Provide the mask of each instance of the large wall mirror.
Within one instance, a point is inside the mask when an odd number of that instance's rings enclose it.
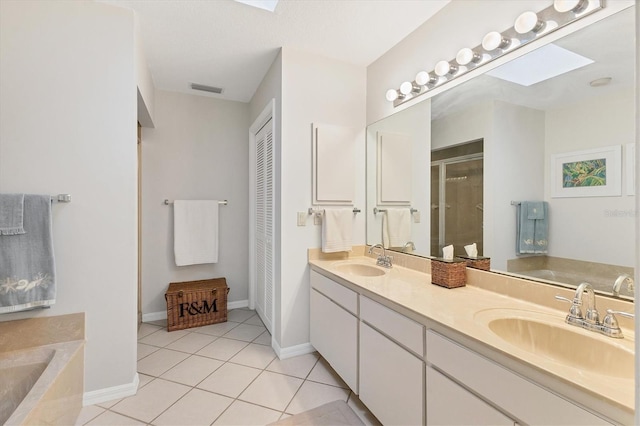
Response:
[[[491,270],[572,287],[588,280],[599,292],[610,294],[617,279],[621,282],[620,297],[633,298],[633,292],[625,275],[633,277],[635,262],[635,194],[640,188],[634,188],[635,112],[635,9],[630,7],[371,125],[367,129],[367,244],[383,243],[388,248],[421,256],[441,257],[443,245],[454,245],[455,255],[465,255],[464,246],[475,242],[480,256],[491,257]],[[394,158],[403,158],[412,178],[404,189],[397,178],[393,183],[399,192],[411,194],[410,199],[387,203],[379,197],[381,164],[392,164]],[[522,250],[523,235],[530,231],[517,217],[535,220],[536,231],[547,229],[540,250]],[[385,152],[393,152],[390,145],[395,139],[403,141],[397,148],[410,146],[411,156],[380,158]],[[575,69],[568,71],[566,66],[578,59]],[[602,192],[603,181],[608,190]]]

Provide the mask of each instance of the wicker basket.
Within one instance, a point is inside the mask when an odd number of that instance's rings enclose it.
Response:
[[[490,257],[478,257],[458,256],[466,260],[467,267],[488,271],[490,270]]]
[[[462,259],[447,260],[440,258],[431,258],[431,274],[432,284],[433,284],[448,288],[452,288],[461,287],[466,285],[466,261]]]
[[[165,295],[167,306],[167,331],[172,331],[218,323],[227,321],[227,294],[229,290],[224,277],[204,280],[171,283]]]

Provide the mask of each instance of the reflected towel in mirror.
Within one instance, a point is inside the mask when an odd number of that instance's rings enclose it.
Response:
[[[383,229],[383,244],[385,248],[398,247],[402,247],[409,241],[411,241],[411,211],[409,207],[405,207],[403,208],[387,208],[383,218],[382,231]]]
[[[517,208],[516,251],[516,255],[527,254],[544,254],[548,253],[548,202],[537,202],[523,201]]]

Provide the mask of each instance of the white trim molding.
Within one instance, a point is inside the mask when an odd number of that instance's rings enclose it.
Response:
[[[131,383],[100,389],[94,391],[84,392],[83,397],[83,406],[88,406],[97,404],[134,395],[137,393],[139,382],[139,376],[136,372]]]
[[[279,359],[283,360],[284,359],[291,358],[297,356],[315,352],[315,348],[309,343],[302,344],[283,348],[280,347],[276,340],[272,336],[272,347]]]

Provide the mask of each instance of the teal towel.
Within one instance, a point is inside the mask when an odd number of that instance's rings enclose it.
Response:
[[[516,247],[516,255],[527,254],[544,254],[548,253],[548,202],[527,202],[525,201],[520,204],[517,214]]]

